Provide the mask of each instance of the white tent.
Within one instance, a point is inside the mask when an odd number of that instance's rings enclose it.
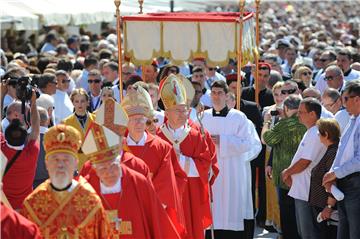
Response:
[[[18,7],[3,1],[0,4],[0,17],[1,29],[8,29],[12,28],[16,30],[38,30],[39,28],[39,17]]]
[[[71,25],[75,26],[92,24],[102,22],[115,22],[115,6],[113,0],[0,0],[0,4],[1,22],[12,20],[15,24],[15,30],[37,30],[40,25],[48,26],[57,25],[67,26]],[[203,0],[175,0],[175,11],[204,11],[207,5],[213,4],[211,0],[205,4]],[[160,12],[168,12],[170,9],[170,0],[144,0],[143,8],[143,13]],[[139,4],[137,0],[123,0],[120,7],[121,15],[126,15],[137,14],[139,11]]]

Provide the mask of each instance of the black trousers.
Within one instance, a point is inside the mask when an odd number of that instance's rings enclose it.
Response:
[[[279,202],[280,215],[281,227],[283,239],[300,239],[300,236],[298,234],[296,219],[295,208],[295,203],[293,198],[287,195],[289,191],[285,189],[278,187],[277,186],[278,204]]]
[[[266,165],[262,164],[261,165],[251,162],[252,184],[252,195],[254,211],[255,214],[256,208],[258,205],[258,210],[256,215],[256,219],[257,223],[261,225],[261,224],[265,225],[266,215],[266,191],[265,170],[265,166]],[[258,204],[257,204],[255,195],[256,193],[256,177],[258,177],[258,186],[257,190],[258,194]]]
[[[214,233],[215,239],[253,239],[254,237],[254,220],[244,220],[244,231],[221,230],[214,230]],[[211,239],[211,232],[210,230],[206,230],[206,234],[205,238],[207,239]]]

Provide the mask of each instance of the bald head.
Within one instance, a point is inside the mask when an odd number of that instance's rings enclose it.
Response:
[[[320,101],[321,99],[321,95],[320,91],[313,87],[312,87],[305,89],[302,94],[303,98],[314,98]]]

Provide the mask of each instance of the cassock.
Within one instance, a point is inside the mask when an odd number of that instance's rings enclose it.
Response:
[[[1,237],[5,239],[5,238],[22,239],[38,239],[42,238],[40,231],[37,225],[25,218],[14,210],[9,208],[2,203],[1,204],[1,210],[0,214],[1,218]]]
[[[148,166],[146,164],[143,160],[139,158],[134,156],[131,152],[122,151],[121,156],[121,163],[122,163],[131,169],[145,176],[146,178],[151,179],[151,173]],[[93,169],[90,161],[87,161],[82,168],[80,172],[80,175],[84,177],[89,174],[96,174],[95,170]]]
[[[180,194],[178,189],[172,162],[172,157],[178,165],[175,152],[171,145],[158,137],[145,132],[144,133],[143,138],[137,143],[132,140],[130,136],[127,136],[126,142],[127,146],[131,153],[145,162],[149,168],[151,173],[151,180],[155,190],[161,202],[164,206],[171,220],[177,229],[180,235],[185,235],[185,221]]]
[[[164,238],[175,239],[180,238],[174,226],[171,222],[155,192],[149,180],[142,175],[121,164],[121,175],[118,182],[111,188],[107,187],[101,183],[99,178],[94,174],[89,174],[86,178],[100,196],[110,222],[111,228],[111,238],[132,239],[159,239]]]
[[[187,182],[182,196],[183,206],[185,217],[187,234],[185,238],[190,238],[199,239],[204,238],[204,230],[212,224],[209,198],[208,175],[211,163],[211,156],[206,143],[198,131],[186,124],[178,129],[172,130],[165,122],[158,130],[157,135],[174,146],[181,167],[187,176]]]
[[[85,238],[83,239],[107,238],[109,227],[104,208],[99,197],[91,186],[84,178],[80,177],[78,181],[73,180],[71,186],[68,190],[59,192],[52,189],[50,184],[50,180],[47,180],[36,188],[24,201],[24,205],[21,214],[38,225],[44,238]]]
[[[95,119],[95,115],[91,113],[87,113],[87,117],[85,122],[84,125],[82,125],[75,114],[73,114],[66,118],[62,120],[62,122],[63,124],[72,126],[77,129],[80,133],[82,138],[81,139],[83,143],[86,134],[91,124]],[[83,165],[87,160],[87,157],[80,151],[78,154],[78,170],[80,171]]]
[[[212,109],[206,110],[202,121],[205,128],[209,131],[211,135],[219,135],[219,144],[216,145],[218,162],[220,172],[213,186],[213,214],[214,228],[222,230],[244,231],[244,219],[253,219],[253,211],[251,191],[251,170],[250,161],[255,158],[260,152],[262,146],[254,126],[241,111],[233,109],[228,110],[226,106],[221,112],[216,112]]]

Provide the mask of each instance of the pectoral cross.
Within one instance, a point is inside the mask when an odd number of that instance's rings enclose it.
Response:
[[[115,227],[117,231],[119,231],[121,222],[123,220],[121,218],[115,217],[114,219],[113,217],[113,222],[115,222]]]
[[[116,210],[110,210],[112,211],[107,211],[108,220],[115,223],[115,227],[118,232],[120,229],[120,227],[122,219],[120,218],[118,218],[118,211]]]

